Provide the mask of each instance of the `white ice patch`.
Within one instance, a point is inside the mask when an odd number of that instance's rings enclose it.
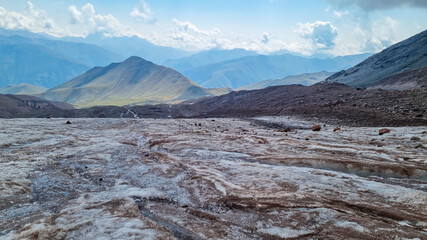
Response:
[[[285,228],[279,227],[270,227],[272,228],[267,228],[259,229],[258,232],[274,236],[277,236],[285,239],[290,238],[294,238],[302,236],[313,233],[315,232],[312,230],[300,230],[292,229],[288,227],[283,227]]]
[[[359,232],[369,232],[369,230],[365,228],[354,222],[342,221],[335,223],[335,226],[345,228],[350,228],[355,230]]]

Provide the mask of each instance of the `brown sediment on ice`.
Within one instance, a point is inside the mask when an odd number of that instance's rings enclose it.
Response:
[[[378,135],[378,128],[340,126],[341,130],[334,132],[335,125],[280,117],[266,117],[254,119],[180,119],[173,120],[145,119],[141,120],[123,119],[74,119],[72,125],[66,126],[63,119],[38,119],[0,120],[0,239],[77,238],[98,237],[136,239],[285,239],[289,238],[374,239],[392,237],[414,239],[427,237],[427,176],[427,136],[425,127],[395,127],[389,134]],[[310,128],[315,124],[321,124],[321,131],[313,132]],[[274,127],[290,126],[291,131],[279,131]]]

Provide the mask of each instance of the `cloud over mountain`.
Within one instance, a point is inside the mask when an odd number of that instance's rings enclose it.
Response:
[[[67,31],[56,25],[53,19],[49,18],[47,14],[44,10],[35,9],[33,4],[31,2],[27,2],[27,6],[23,12],[8,11],[4,8],[0,6],[0,27],[7,29],[27,30],[32,32],[41,33],[45,33],[53,36],[60,37],[70,34]]]
[[[264,33],[262,34],[262,38],[261,42],[265,44],[268,44],[269,43],[271,38],[270,37],[268,33]]]
[[[337,28],[335,27],[329,22],[317,21],[313,23],[299,24],[301,36],[308,39],[311,39],[316,48],[321,49],[332,49],[335,45],[335,40],[337,36]]]
[[[93,4],[87,3],[79,9],[76,6],[72,5],[68,8],[70,17],[70,24],[75,25],[75,29],[79,29],[80,32],[76,34],[84,37],[90,34],[95,33],[102,33],[106,37],[122,37],[139,36],[140,34],[132,28],[128,26],[121,24],[113,15],[109,14],[105,15],[98,14],[97,15]]]
[[[130,14],[131,16],[132,17],[138,21],[142,21],[147,23],[154,24],[157,20],[154,16],[154,15],[148,4],[143,0],[141,0],[134,8]]]
[[[187,49],[192,48],[199,49],[222,48],[228,49],[230,44],[230,41],[222,37],[222,33],[218,28],[214,28],[210,30],[201,29],[194,24],[188,21],[184,22],[173,18],[174,27],[172,28],[167,40],[176,47],[181,48]]]

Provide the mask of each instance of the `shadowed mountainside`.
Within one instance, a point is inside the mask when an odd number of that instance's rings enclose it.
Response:
[[[384,79],[400,73],[422,68],[427,67],[427,30],[405,40],[393,45],[378,53],[372,56],[355,66],[347,70],[339,72],[326,79],[327,82],[337,82],[346,84],[351,86],[362,87],[368,87],[375,84]]]
[[[49,111],[54,112],[58,111],[76,109],[73,105],[65,103],[59,102],[49,101],[35,97],[31,96],[24,95],[20,95],[0,94],[0,118],[7,118],[21,116],[32,116],[40,114],[45,114]],[[44,116],[49,116],[48,114]]]
[[[427,66],[422,68],[405,72],[390,76],[379,81],[370,86],[372,88],[380,88],[386,90],[401,90],[421,88],[427,88]]]

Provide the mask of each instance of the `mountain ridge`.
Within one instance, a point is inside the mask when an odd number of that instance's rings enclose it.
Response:
[[[393,45],[374,55],[368,58],[364,61],[348,69],[339,72],[326,79],[325,82],[338,82],[357,87],[367,87],[390,76],[408,71],[418,69],[427,66],[427,30],[426,30],[411,37]]]
[[[183,74],[194,81],[198,84],[204,87],[229,87],[234,89],[261,81],[267,79],[277,79],[292,75],[302,74],[307,72],[334,71],[350,67],[366,58],[370,53],[354,55],[338,57],[331,59],[321,59],[300,57],[289,54],[279,55],[264,55],[248,56],[213,64],[205,65],[199,67],[188,71],[184,71]]]
[[[178,101],[205,96],[211,96],[215,95],[213,90],[203,88],[193,82],[180,73],[170,68],[158,65],[136,56],[133,56],[120,63],[112,63],[105,67],[96,67],[91,69],[79,76],[47,91],[39,96],[49,100],[62,101],[72,103],[84,107],[99,105],[113,105],[120,106],[130,104],[151,104]]]
[[[285,77],[281,79],[271,79],[265,80],[252,84],[235,89],[236,91],[243,90],[253,90],[260,89],[272,86],[286,85],[297,84],[305,85],[306,86],[311,85],[324,80],[328,77],[335,73],[333,73],[325,71],[320,71],[322,72],[310,73],[306,73],[297,75],[293,75]]]
[[[48,89],[46,88],[34,85],[23,83],[22,84],[14,85],[9,85],[2,88],[0,88],[0,94],[6,94],[25,95],[38,94],[42,93]]]

